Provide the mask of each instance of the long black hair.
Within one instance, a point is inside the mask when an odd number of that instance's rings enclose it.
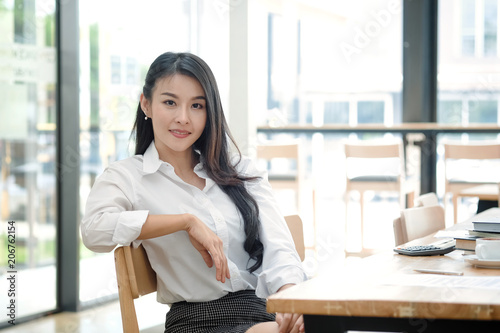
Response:
[[[246,189],[245,182],[255,180],[255,177],[248,177],[238,174],[236,167],[230,160],[229,144],[228,139],[233,144],[241,159],[241,154],[229,130],[224,114],[216,80],[209,66],[199,57],[190,53],[176,53],[169,52],[159,55],[151,65],[147,73],[143,90],[144,97],[150,101],[156,84],[157,80],[177,74],[186,75],[196,79],[204,90],[206,99],[207,121],[203,132],[192,148],[199,151],[204,161],[204,167],[209,177],[230,197],[237,207],[243,219],[246,238],[244,248],[254,263],[248,268],[249,272],[254,272],[262,265],[263,257],[263,245],[259,238],[260,223],[258,206],[255,200]],[[144,113],[139,102],[136,118],[132,133],[136,138],[135,154],[144,154],[154,138],[152,121],[145,120]]]

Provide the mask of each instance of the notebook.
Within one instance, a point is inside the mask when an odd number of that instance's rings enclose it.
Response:
[[[472,221],[473,225],[474,231],[491,232],[500,232],[500,215],[489,215],[491,216],[479,217]]]

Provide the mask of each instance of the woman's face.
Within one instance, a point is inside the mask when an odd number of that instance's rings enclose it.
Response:
[[[207,117],[206,106],[206,98],[205,93],[200,83],[192,77],[180,74],[175,75],[162,78],[157,81],[150,101],[141,94],[141,106],[146,115],[151,119],[147,120],[152,122],[154,133],[155,144],[160,157],[163,161],[167,161],[169,157],[178,156],[179,153],[192,153],[192,146],[202,134],[205,127]]]

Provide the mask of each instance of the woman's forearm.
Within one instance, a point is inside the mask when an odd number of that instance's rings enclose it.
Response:
[[[142,227],[141,232],[137,239],[147,239],[159,237],[177,232],[178,231],[187,230],[189,227],[191,219],[191,214],[177,214],[175,215],[148,215],[147,219]]]
[[[296,284],[286,284],[284,285],[277,290],[277,292],[279,292],[289,288],[295,285]]]

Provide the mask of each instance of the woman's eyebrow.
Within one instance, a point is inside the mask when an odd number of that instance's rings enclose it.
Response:
[[[176,94],[167,92],[162,92],[161,95],[165,95],[170,96],[175,98],[179,98],[178,97]]]
[[[168,92],[164,92],[162,93],[161,94],[161,95],[165,95],[170,96],[174,98],[179,98],[176,94]],[[200,96],[196,96],[192,98],[192,100],[203,99],[201,100],[206,100],[206,97],[201,95]]]

